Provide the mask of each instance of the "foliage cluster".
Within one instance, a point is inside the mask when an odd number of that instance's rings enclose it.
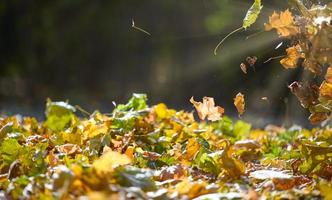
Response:
[[[191,113],[170,109],[163,103],[149,107],[146,102],[147,98],[145,94],[134,94],[128,103],[117,105],[111,114],[104,114],[97,111],[84,118],[78,118],[74,107],[65,102],[53,102],[49,100],[46,107],[46,121],[40,122],[30,117],[13,116],[0,119],[0,184],[1,196],[10,199],[73,199],[86,197],[90,199],[207,199],[251,199],[268,198],[293,199],[332,198],[332,185],[328,182],[332,177],[332,128],[306,130],[299,127],[293,127],[289,129],[270,125],[264,129],[252,129],[251,125],[241,120],[234,122],[226,116],[213,122],[197,122]]]

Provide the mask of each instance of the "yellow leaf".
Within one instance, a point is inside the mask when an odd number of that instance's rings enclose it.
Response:
[[[98,159],[93,162],[93,166],[99,174],[106,174],[112,172],[114,168],[118,166],[130,164],[131,162],[130,158],[127,155],[119,153],[119,152],[112,151],[108,151],[104,154]]]
[[[275,28],[280,36],[285,37],[292,35],[294,35],[298,33],[298,29],[295,25],[294,27],[294,17],[293,17],[291,12],[287,9],[286,11],[282,12],[279,14],[275,12],[269,18],[269,23],[266,23],[265,26],[265,30],[268,31],[273,30],[271,29]]]
[[[215,121],[220,120],[224,113],[224,109],[223,108],[219,106],[215,106],[215,103],[213,98],[209,97],[205,97],[203,98],[203,102],[196,102],[193,97],[190,100],[190,101],[194,106],[197,112],[200,119],[203,120],[206,118],[211,121]]]
[[[193,159],[198,152],[198,151],[200,147],[200,145],[195,138],[190,138],[188,141],[186,148],[186,159],[191,160]]]
[[[324,80],[319,89],[320,96],[330,99],[332,99],[332,83],[328,83],[325,81]]]
[[[154,107],[155,114],[156,113],[159,119],[160,118],[162,119],[167,117],[167,106],[165,104],[161,103],[157,105]]]
[[[242,93],[238,93],[234,99],[234,104],[240,116],[241,115],[245,112],[245,102],[244,95]]]
[[[303,58],[304,56],[302,52],[301,54],[301,47],[298,45],[294,46],[293,46],[286,49],[287,55],[287,57],[282,59],[280,62],[283,66],[284,68],[288,69],[292,68],[296,68],[297,67],[297,63],[299,58]]]

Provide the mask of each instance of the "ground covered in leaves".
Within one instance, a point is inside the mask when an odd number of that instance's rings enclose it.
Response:
[[[196,121],[192,113],[170,109],[163,104],[148,107],[146,103],[146,96],[142,94],[134,94],[127,104],[117,105],[112,113],[104,114],[97,111],[84,118],[78,118],[76,108],[64,102],[47,102],[45,122],[39,122],[34,118],[14,116],[0,119],[0,198],[15,199],[186,199],[326,199],[332,199],[332,185],[330,181],[332,176],[332,128],[328,127],[308,130],[295,126],[288,129],[271,125],[263,129],[253,129],[250,124],[243,121],[233,121],[226,116],[214,122]]]

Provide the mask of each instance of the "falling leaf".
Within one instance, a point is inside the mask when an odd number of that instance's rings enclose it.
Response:
[[[224,113],[224,109],[223,108],[219,106],[215,106],[215,103],[213,98],[211,97],[203,97],[203,102],[196,102],[193,97],[190,100],[190,101],[194,106],[197,112],[200,119],[203,120],[206,118],[211,121],[215,121],[220,120]]]
[[[301,51],[301,47],[298,45],[294,46],[293,46],[286,49],[287,55],[287,57],[282,59],[280,62],[284,67],[284,68],[288,69],[295,68],[297,67],[298,59],[304,57],[303,53]]]
[[[247,74],[247,66],[243,63],[241,63],[240,66],[241,69],[244,74]]]
[[[261,0],[255,0],[254,2],[247,12],[245,17],[243,21],[243,28],[247,29],[249,27],[256,21],[258,17],[263,6],[261,4]]]
[[[318,124],[325,120],[329,117],[328,113],[323,112],[320,112],[316,113],[312,113],[309,117],[310,122],[313,124]]]
[[[287,9],[286,11],[282,12],[279,14],[275,12],[269,18],[269,23],[266,23],[265,25],[265,29],[266,31],[270,31],[271,29],[275,28],[280,36],[285,37],[292,35],[294,35],[298,33],[298,29],[294,24],[294,17],[293,17],[291,12]]]
[[[293,82],[289,87],[292,93],[297,97],[301,104],[304,108],[308,108],[310,106],[317,104],[319,93],[319,88],[315,85],[306,84],[299,82]]]
[[[332,83],[330,83],[323,81],[323,82],[320,87],[319,90],[319,92],[320,96],[325,98],[330,99],[332,100]]]
[[[255,56],[251,56],[253,57],[249,56],[246,58],[246,62],[251,66],[254,66],[257,60],[257,57]]]
[[[239,114],[242,115],[245,111],[245,104],[244,95],[242,93],[238,93],[234,99],[234,104]]]

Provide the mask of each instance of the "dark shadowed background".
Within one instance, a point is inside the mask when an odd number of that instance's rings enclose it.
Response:
[[[43,118],[44,103],[48,96],[53,100],[67,100],[74,105],[79,105],[89,111],[97,109],[109,113],[113,108],[112,101],[119,103],[126,102],[133,92],[142,92],[148,94],[150,105],[163,101],[172,108],[193,110],[189,100],[192,95],[197,100],[204,96],[214,96],[218,105],[225,106],[227,115],[237,117],[232,98],[239,92],[245,93],[247,103],[247,111],[243,118],[259,126],[273,121],[278,124],[289,123],[306,124],[307,115],[290,93],[287,87],[292,81],[300,79],[303,73],[301,70],[284,70],[276,59],[266,64],[262,63],[270,57],[282,55],[288,44],[287,40],[280,40],[275,32],[261,32],[271,12],[283,10],[288,6],[286,0],[273,0],[263,1],[264,8],[256,24],[247,30],[235,34],[224,43],[217,56],[213,56],[213,50],[217,43],[229,32],[241,26],[243,17],[253,1],[245,0],[143,0],[138,1],[120,0],[4,0],[0,2],[0,113],[8,115],[19,113]],[[247,56],[257,56],[258,60],[254,68],[248,69],[248,74],[244,75],[239,66]],[[132,18],[136,25],[150,32],[151,36],[130,27]],[[275,47],[283,41],[283,45],[275,51]],[[260,98],[267,97],[267,101]]]

